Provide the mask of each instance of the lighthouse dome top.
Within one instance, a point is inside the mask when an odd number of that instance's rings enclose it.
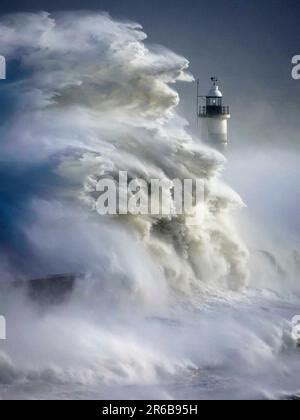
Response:
[[[218,86],[216,85],[214,85],[210,90],[207,96],[210,97],[219,97],[219,98],[223,97],[222,92],[220,91]]]

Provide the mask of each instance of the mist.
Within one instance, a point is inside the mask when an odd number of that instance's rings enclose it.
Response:
[[[141,26],[129,21],[116,21],[107,14],[91,12],[50,13],[15,13],[0,20],[0,34],[3,44],[3,53],[14,69],[13,77],[0,87],[1,102],[8,104],[0,126],[1,142],[0,214],[1,282],[0,308],[7,319],[8,338],[0,349],[0,394],[2,398],[149,398],[271,398],[296,393],[299,387],[295,345],[290,334],[290,321],[298,305],[298,255],[292,238],[293,228],[286,223],[285,211],[297,215],[292,194],[287,189],[288,180],[296,175],[293,157],[288,155],[281,169],[289,171],[287,176],[271,177],[276,170],[273,159],[253,155],[250,148],[246,166],[244,154],[236,153],[226,159],[219,153],[202,144],[200,139],[192,133],[178,107],[180,98],[176,88],[178,83],[194,83],[187,59],[161,46],[151,46]],[[191,215],[162,217],[152,216],[101,217],[96,210],[95,190],[98,180],[105,175],[115,180],[120,170],[126,170],[132,179],[200,179],[205,181],[208,192],[202,223],[190,225]],[[81,274],[72,295],[61,306],[43,307],[30,299],[24,288],[15,288],[14,281],[72,272]],[[269,249],[279,229],[288,233],[284,257],[279,247]],[[285,198],[285,205],[279,206],[279,199],[271,202],[268,195],[277,188],[280,196]],[[264,234],[259,228],[267,218],[269,223]],[[260,234],[254,235],[253,225]],[[292,378],[286,381],[287,371]]]

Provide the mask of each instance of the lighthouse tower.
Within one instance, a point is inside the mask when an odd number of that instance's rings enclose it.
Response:
[[[224,151],[228,143],[228,137],[227,133],[228,127],[228,121],[230,118],[230,111],[228,106],[224,106],[223,101],[223,96],[218,85],[218,79],[215,77],[211,77],[212,86],[207,96],[199,96],[199,81],[197,88],[197,108],[198,118],[200,118],[202,123],[201,125],[202,137],[204,141],[213,147],[219,150]],[[203,106],[200,106],[199,101],[200,98],[205,99],[207,105]]]

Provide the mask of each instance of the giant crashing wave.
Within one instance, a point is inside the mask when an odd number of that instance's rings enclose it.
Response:
[[[101,233],[96,241],[85,234],[87,243],[74,244],[75,237],[82,238],[80,228],[89,230],[88,223],[111,225],[121,233],[130,235],[159,271],[162,282],[168,288],[189,292],[206,287],[236,288],[245,284],[247,277],[247,250],[238,236],[231,219],[231,211],[243,205],[241,199],[220,180],[220,173],[225,160],[221,156],[198,143],[186,130],[187,122],[176,113],[179,96],[172,86],[177,81],[193,81],[192,76],[187,73],[188,61],[163,47],[147,47],[144,42],[146,37],[138,24],[114,21],[108,15],[85,13],[62,13],[52,16],[46,13],[10,15],[2,18],[0,28],[3,53],[14,68],[13,77],[0,89],[11,110],[1,125],[2,153],[3,181],[21,179],[23,190],[10,193],[10,208],[4,216],[15,218],[7,222],[12,232],[5,232],[5,245],[11,252],[4,261],[16,276],[16,260],[21,272],[31,276],[54,274],[60,271],[100,272],[104,267],[94,267],[95,254],[101,256],[105,239]],[[172,200],[172,179],[203,179],[209,192],[203,211],[203,220],[196,227],[187,222],[187,217],[171,217],[131,216],[97,221],[95,202],[92,193],[100,176],[116,177],[119,171],[127,171],[130,178],[159,179],[169,182],[170,188],[168,200]],[[125,276],[133,288],[144,288],[143,281],[134,266],[124,267],[119,259],[118,276]],[[90,247],[92,256],[87,257],[82,248]],[[72,224],[72,217],[81,219]],[[116,234],[107,233],[117,241]],[[116,273],[111,273],[111,284]],[[19,208],[16,215],[13,207]]]

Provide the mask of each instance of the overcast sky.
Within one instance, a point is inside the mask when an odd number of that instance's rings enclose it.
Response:
[[[209,77],[215,73],[221,80],[221,85],[227,104],[231,106],[232,118],[230,127],[231,139],[234,144],[256,143],[299,146],[300,120],[299,116],[300,96],[300,81],[294,81],[291,77],[291,57],[300,53],[300,1],[294,0],[156,0],[1,0],[0,13],[27,11],[74,9],[94,9],[108,11],[113,17],[133,20],[141,23],[149,38],[148,42],[167,46],[190,60],[192,73],[200,78],[203,94],[209,89]],[[195,86],[188,85],[179,87],[182,98],[181,106],[187,118],[194,124],[195,103],[194,94]]]

